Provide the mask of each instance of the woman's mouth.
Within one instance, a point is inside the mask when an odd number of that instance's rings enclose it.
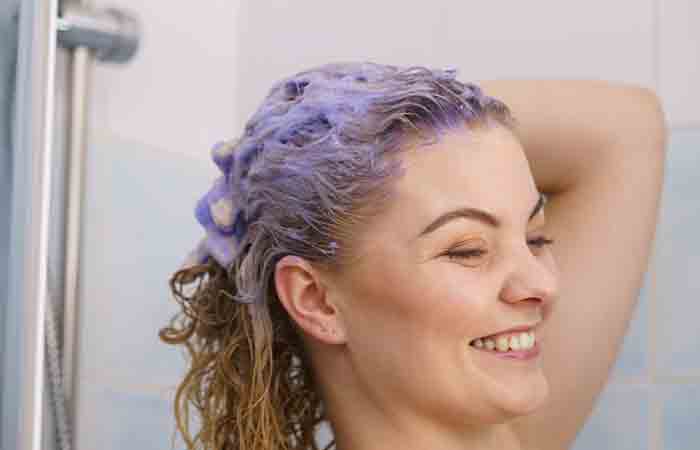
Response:
[[[540,352],[540,346],[538,340],[536,339],[534,329],[526,332],[521,332],[507,333],[479,338],[471,341],[469,345],[476,350],[492,354],[496,356],[511,359],[520,359],[518,360],[532,359],[538,356]]]

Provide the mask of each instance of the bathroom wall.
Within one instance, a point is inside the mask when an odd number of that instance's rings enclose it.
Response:
[[[700,216],[695,194],[700,188],[700,83],[700,30],[696,26],[700,5],[690,0],[635,0],[571,2],[502,3],[368,1],[299,3],[290,1],[236,2],[217,0],[193,5],[180,2],[121,0],[115,4],[136,11],[144,25],[143,48],[129,66],[97,66],[94,71],[90,112],[90,135],[80,317],[80,346],[76,449],[169,448],[174,425],[171,410],[173,388],[183,371],[182,355],[157,341],[157,332],[176,309],[167,292],[167,278],[201,234],[192,214],[194,203],[216,175],[208,150],[217,140],[239,134],[244,121],[277,78],[322,62],[364,59],[390,63],[457,67],[463,80],[497,78],[592,78],[624,81],[652,88],[661,96],[671,130],[661,218],[652,263],[640,293],[639,304],[612,377],[573,449],[612,448],[619,450],[691,449],[700,438],[700,329],[697,325],[700,285],[692,271],[698,268]],[[97,6],[113,6],[115,2],[98,0]]]

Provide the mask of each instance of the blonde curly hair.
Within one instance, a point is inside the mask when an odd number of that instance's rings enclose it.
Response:
[[[329,270],[339,271],[352,261],[351,233],[367,217],[378,212],[391,195],[391,181],[402,174],[399,160],[387,156],[399,150],[405,136],[439,136],[439,130],[463,126],[500,124],[512,130],[517,125],[505,103],[485,95],[477,85],[456,81],[455,70],[434,70],[416,66],[403,68],[364,62],[329,64],[301,72],[277,82],[246,126],[244,136],[230,143],[231,161],[223,163],[214,156],[224,175],[199,205],[197,216],[208,234],[186,264],[172,275],[169,288],[181,309],[159,333],[162,342],[186,347],[189,358],[187,371],[176,391],[174,410],[177,427],[189,450],[319,450],[315,435],[319,425],[327,419],[311,359],[301,337],[301,331],[279,301],[274,284],[275,265],[284,255],[297,255]],[[212,203],[221,197],[238,205],[225,210],[230,220],[213,220]],[[194,407],[201,423],[195,433],[190,428],[190,407]],[[333,439],[325,449],[336,447]]]

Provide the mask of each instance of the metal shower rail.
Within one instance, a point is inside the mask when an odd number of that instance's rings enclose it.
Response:
[[[21,370],[25,377],[21,386],[21,415],[19,419],[18,450],[40,450],[43,440],[43,409],[45,390],[46,345],[50,354],[57,350],[51,339],[46,340],[45,321],[52,305],[48,300],[50,209],[51,202],[63,203],[52,195],[51,169],[55,159],[53,141],[55,97],[54,90],[57,44],[72,50],[68,128],[68,168],[66,205],[61,205],[66,212],[64,269],[65,285],[63,294],[64,314],[62,377],[64,396],[70,406],[67,421],[72,423],[75,411],[74,405],[79,279],[80,228],[83,197],[88,80],[92,56],[103,62],[123,63],[131,59],[138,49],[140,37],[140,25],[133,15],[114,8],[99,10],[91,8],[81,1],[59,3],[59,0],[34,0],[23,3],[22,25],[27,31],[21,36],[32,50],[20,62],[21,78],[29,81],[17,88],[18,116],[24,125],[18,127],[17,144],[27,156],[20,175],[28,175],[26,214],[13,219],[23,246],[21,267],[16,269],[22,276],[15,289],[16,296],[23,306],[22,330],[25,356]]]

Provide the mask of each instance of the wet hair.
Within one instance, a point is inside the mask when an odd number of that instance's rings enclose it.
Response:
[[[175,394],[174,411],[177,427],[189,449],[264,450],[319,450],[314,433],[327,418],[308,350],[304,347],[299,330],[278,299],[274,283],[275,264],[286,255],[296,255],[323,269],[339,272],[353,260],[353,239],[366,221],[391,201],[392,181],[404,174],[398,155],[410,140],[426,145],[436,142],[446,130],[499,124],[513,131],[517,125],[505,103],[484,94],[477,84],[458,82],[455,69],[431,69],[419,66],[403,67],[360,62],[325,64],[276,82],[245,126],[244,134],[231,142],[234,159],[225,179],[233,202],[246,219],[244,231],[236,235],[235,251],[225,257],[213,252],[204,255],[194,264],[177,270],[170,279],[170,290],[181,309],[159,333],[162,342],[186,347],[191,362]],[[190,406],[195,408],[199,419],[196,432],[190,429]]]

